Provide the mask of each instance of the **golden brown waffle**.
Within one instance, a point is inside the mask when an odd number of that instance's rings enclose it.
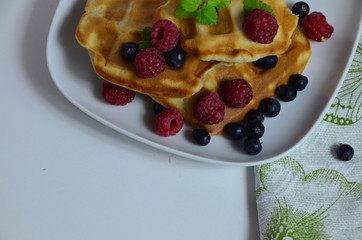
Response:
[[[264,48],[254,47],[253,43],[248,44],[244,43],[243,47],[253,49],[254,53],[248,50],[238,48],[230,55],[230,47],[237,40],[230,42],[230,38],[226,37],[227,44],[222,48],[217,47],[221,35],[228,36],[235,33],[219,32],[221,26],[207,27],[215,30],[214,34],[201,34],[202,38],[209,37],[204,43],[195,35],[195,25],[194,20],[177,20],[174,15],[164,16],[167,11],[173,11],[178,1],[171,0],[167,2],[163,0],[141,0],[137,1],[127,0],[87,0],[85,11],[78,25],[76,36],[79,43],[88,50],[95,70],[102,78],[115,84],[129,88],[142,93],[150,95],[164,106],[177,108],[191,124],[204,128],[212,134],[220,134],[227,123],[241,120],[247,111],[258,107],[259,103],[263,98],[273,96],[276,86],[286,83],[291,74],[300,73],[304,70],[311,54],[309,42],[298,28],[293,35],[291,46],[289,37],[295,27],[295,18],[290,16],[290,11],[286,9],[284,0],[263,0],[273,6],[277,17],[280,29],[277,36],[276,42],[282,41],[284,47],[290,47],[287,51],[270,44],[263,44]],[[270,70],[261,70],[252,63],[222,63],[215,61],[205,62],[189,54],[185,63],[180,70],[167,69],[156,78],[143,79],[136,76],[133,64],[123,60],[119,53],[123,43],[129,41],[139,42],[141,38],[141,31],[143,27],[150,26],[160,18],[167,18],[179,25],[180,30],[185,40],[184,44],[189,40],[199,42],[195,49],[200,49],[198,54],[193,53],[200,58],[203,47],[210,43],[207,48],[214,50],[204,56],[244,56],[249,61],[262,56],[258,50],[263,50],[266,55],[275,54],[279,51],[283,53],[279,57],[278,65]],[[218,91],[221,82],[236,78],[243,78],[248,81],[253,88],[253,99],[244,109],[225,107],[225,118],[223,122],[212,125],[207,125],[194,118],[193,109],[197,101],[207,92]],[[229,29],[234,22],[222,20],[230,13],[225,9],[226,14],[220,12],[220,21],[226,25],[225,29]],[[240,0],[238,7],[231,10],[240,9]],[[241,32],[240,38],[245,39]],[[284,3],[278,6],[279,1]]]
[[[181,69],[175,70],[168,68],[162,73],[154,78],[140,78],[136,76],[133,64],[123,59],[120,55],[120,49],[123,43],[130,41],[138,42],[141,41],[141,32],[144,27],[153,25],[157,18],[155,14],[157,8],[166,2],[165,0],[88,0],[85,8],[85,12],[81,18],[76,31],[76,37],[79,43],[88,50],[96,73],[104,79],[111,82],[145,94],[168,97],[186,97],[198,92],[203,85],[204,76],[208,73],[217,62],[203,62],[192,56],[188,56],[187,60]]]
[[[309,41],[298,27],[292,37],[292,43],[287,51],[283,54],[279,56],[278,64],[273,69],[267,70],[263,70],[257,67],[252,63],[240,63],[224,66],[218,65],[208,76],[204,86],[197,94],[187,98],[166,98],[154,97],[155,100],[168,108],[175,108],[182,112],[185,119],[193,125],[203,128],[212,134],[218,134],[222,133],[224,126],[231,122],[241,121],[249,110],[258,108],[261,100],[265,98],[274,96],[274,92],[277,86],[287,83],[290,75],[303,72],[308,62],[311,55],[311,49]],[[253,89],[253,99],[247,106],[241,109],[229,107],[225,105],[225,117],[223,121],[217,124],[211,125],[205,124],[194,117],[194,108],[198,100],[208,92],[218,92],[222,81],[232,80],[237,78],[242,78],[249,82]]]
[[[174,10],[179,1],[177,0],[170,0],[163,6],[158,9],[157,18],[165,18],[174,22],[180,29],[182,39],[181,43],[184,50],[189,53],[204,61],[208,61],[212,60],[224,62],[251,62],[263,57],[271,55],[278,55],[284,52],[288,49],[291,42],[291,37],[298,23],[298,17],[288,9],[284,0],[261,0],[273,7],[279,27],[278,32],[272,44],[262,44],[254,42],[247,37],[243,31],[242,24],[244,17],[244,8],[242,0],[231,0],[231,4],[226,8],[219,11],[219,19],[217,24],[213,26],[204,25],[199,23],[193,19],[183,19],[177,18],[174,14]]]

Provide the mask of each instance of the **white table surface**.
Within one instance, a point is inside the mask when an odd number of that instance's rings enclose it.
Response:
[[[164,240],[198,240],[202,239],[215,240],[255,240],[259,237],[255,201],[253,168],[245,168],[207,164],[179,157],[150,147],[122,135],[92,119],[72,105],[58,90],[52,81],[46,65],[46,39],[53,15],[58,4],[58,0],[2,0],[0,6],[0,67],[2,75],[0,85],[0,240],[58,240],[126,239],[131,240],[153,239]]]

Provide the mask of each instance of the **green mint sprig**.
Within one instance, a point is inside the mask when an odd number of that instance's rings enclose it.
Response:
[[[209,1],[203,0],[180,0],[179,4],[176,6],[175,13],[176,16],[183,19],[194,18],[199,22],[206,25],[216,25],[219,16],[218,11],[226,7],[230,4],[230,0],[207,0]]]
[[[260,0],[244,0],[244,9],[246,13],[246,14],[250,12],[255,9],[261,9],[270,12],[274,17],[275,15],[275,14],[272,7],[269,5],[265,3]]]
[[[139,46],[138,46],[140,50],[151,48],[152,48],[152,44],[151,39],[152,28],[150,27],[144,27],[142,30],[141,34],[142,40],[139,44]]]

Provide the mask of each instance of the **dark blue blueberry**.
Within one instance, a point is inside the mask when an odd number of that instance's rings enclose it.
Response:
[[[340,143],[337,149],[337,156],[340,160],[344,161],[348,161],[352,159],[354,154],[354,150],[353,147],[347,144],[344,144]]]
[[[308,14],[310,10],[309,5],[305,2],[302,1],[295,3],[292,8],[292,13],[299,16],[299,19],[301,19],[308,15]]]
[[[133,42],[127,42],[123,44],[121,48],[121,55],[125,60],[130,61],[134,61],[137,54],[138,54],[139,50],[137,43]]]
[[[248,138],[261,138],[264,134],[265,128],[263,124],[264,123],[258,122],[252,122],[254,123],[250,123],[245,126],[245,133]]]
[[[270,69],[275,67],[278,61],[278,57],[275,55],[270,55],[272,56],[268,56],[261,58],[254,62],[256,65],[257,66],[264,69]]]
[[[245,116],[244,119],[244,121],[248,123],[257,122],[262,122],[264,121],[264,117],[262,111],[259,109],[253,109],[249,111],[248,112]]]
[[[166,108],[157,102],[154,102],[154,106],[153,111],[154,109],[154,114],[156,115],[161,112],[165,110],[166,110]]]
[[[256,155],[260,153],[262,149],[262,145],[261,144],[260,139],[256,138],[247,138],[244,142],[244,148],[243,148],[245,153],[249,155]]]
[[[244,127],[241,123],[235,122],[234,123],[230,123],[226,125],[224,130],[226,134],[229,139],[236,140],[241,139],[244,135]]]
[[[288,84],[292,86],[298,91],[302,91],[308,84],[308,78],[306,76],[299,74],[293,74],[289,79],[289,80]]]
[[[165,53],[167,66],[168,65],[172,67],[172,68],[177,69],[181,67],[184,63],[186,56],[186,54],[184,50],[178,45],[170,51]]]
[[[290,85],[280,85],[282,86],[278,86],[275,91],[276,96],[281,100],[287,102],[292,101],[296,98],[297,94],[297,92],[296,88]]]
[[[280,113],[281,107],[280,103],[277,99],[273,98],[266,98],[262,100],[259,107],[262,112],[263,112],[264,116],[270,117],[274,117],[278,115]]]
[[[193,137],[197,144],[204,146],[208,145],[211,139],[211,138],[210,134],[206,131],[202,129],[194,129],[193,132]]]

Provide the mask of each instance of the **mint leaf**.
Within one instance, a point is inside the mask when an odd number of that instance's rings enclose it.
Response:
[[[220,0],[218,4],[219,5],[214,6],[219,10],[226,8],[229,4],[230,6],[230,0]]]
[[[208,25],[215,25],[217,22],[218,18],[218,14],[216,8],[208,4],[204,4],[201,9],[196,12],[196,18],[200,23]]]
[[[182,5],[177,5],[175,11],[175,15],[178,17],[183,19],[192,18],[195,16],[195,12],[189,12],[185,10],[180,6]]]
[[[261,9],[270,12],[274,17],[275,15],[275,14],[271,6],[265,3],[260,0],[244,0],[244,9],[246,13],[248,13],[255,9]]]
[[[181,7],[183,9],[188,12],[192,12],[196,11],[201,4],[202,4],[202,0],[181,0],[179,4]]]
[[[151,41],[152,37],[151,39],[152,28],[150,27],[144,27],[142,30],[141,37],[142,35],[142,40],[145,41]]]
[[[152,48],[152,43],[150,42],[145,42],[143,41],[139,43],[139,49],[142,50]]]
[[[151,39],[152,28],[150,27],[145,27],[144,29],[143,27],[141,34],[142,40],[139,44],[139,49],[145,49],[152,48],[152,44]]]
[[[211,0],[207,1],[209,5],[210,5],[217,8],[219,10],[220,10],[226,7],[230,4],[230,0]]]
[[[218,10],[222,9],[226,7],[230,4],[230,0],[207,0],[209,1],[203,0],[180,0],[178,5],[176,7],[174,12],[175,16],[183,19],[192,18],[196,18],[197,21],[203,24],[210,25],[215,25],[218,20]]]
[[[209,0],[207,1],[209,5],[216,7],[222,0]]]

